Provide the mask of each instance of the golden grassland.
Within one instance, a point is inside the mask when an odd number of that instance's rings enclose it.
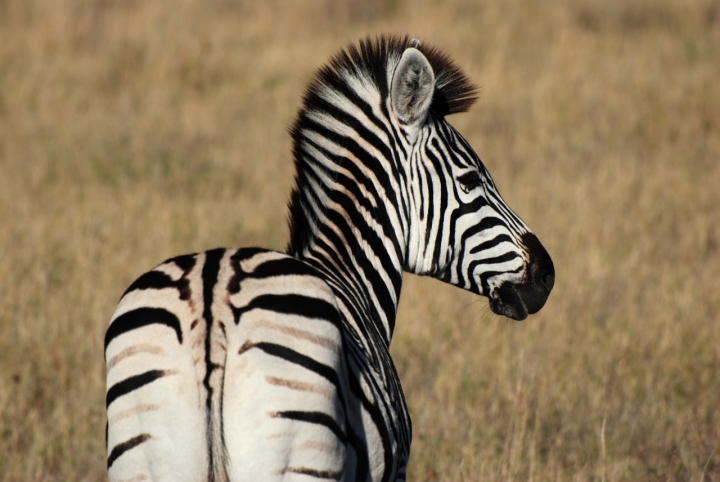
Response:
[[[658,0],[360,1],[283,2],[92,0],[0,0],[0,481],[104,480],[105,476],[103,334],[118,297],[134,278],[170,256],[222,246],[258,245],[282,250],[287,237],[285,202],[293,180],[288,129],[310,76],[334,51],[361,36],[383,32],[409,33],[442,47],[481,85],[481,99],[471,112],[449,118],[481,155],[507,201],[548,246],[557,270],[556,288],[544,310],[520,324],[490,314],[486,300],[432,280],[407,276],[392,350],[414,419],[414,441],[408,480],[720,481],[720,3],[715,0]]]

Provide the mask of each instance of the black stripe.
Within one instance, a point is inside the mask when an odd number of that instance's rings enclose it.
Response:
[[[328,414],[321,412],[295,411],[283,411],[269,414],[274,418],[282,418],[311,423],[324,426],[334,433],[336,437],[340,440],[343,445],[347,445],[347,440],[344,432],[334,419]]]
[[[219,248],[205,252],[205,262],[202,271],[203,293],[203,317],[206,323],[205,344],[205,359],[206,371],[203,383],[208,392],[207,404],[208,414],[211,413],[211,400],[213,391],[210,385],[210,379],[212,372],[216,367],[211,360],[211,348],[213,317],[212,310],[214,289],[217,282],[220,268],[220,262],[226,250],[222,248]]]
[[[401,248],[387,211],[382,207],[383,199],[392,199],[395,193],[390,186],[379,187],[379,182],[369,176],[355,163],[348,163],[346,158],[330,151],[325,147],[308,139],[307,143],[311,145],[330,161],[336,165],[338,169],[333,169],[323,165],[313,166],[313,170],[321,170],[331,179],[341,185],[348,192],[344,194],[340,188],[334,188],[325,192],[329,196],[333,196],[332,200],[343,206],[343,208],[357,210],[359,205],[372,214],[382,232],[384,238],[392,241],[396,252],[400,252]],[[314,172],[308,172],[308,177],[313,177],[318,184],[324,183]],[[347,202],[337,199],[337,194],[349,198]],[[381,253],[387,250],[383,247]],[[347,175],[340,171],[347,171]],[[360,188],[365,187],[365,192]]]
[[[191,254],[183,255],[168,259],[163,264],[174,263],[187,274],[195,265],[197,261],[197,253],[193,253]]]
[[[316,319],[321,319],[329,321],[339,327],[339,315],[337,310],[333,305],[326,301],[316,298],[293,294],[277,295],[268,294],[259,296],[255,298],[247,305],[240,308],[232,307],[236,324],[239,322],[239,318],[245,313],[256,309],[260,309],[277,313],[288,315],[296,315]]]
[[[354,293],[360,308],[371,317],[374,313],[379,318],[377,310],[373,311],[374,307],[369,305],[370,298],[367,286],[362,278],[362,269],[358,264],[358,260],[353,253],[352,246],[347,242],[331,227],[335,220],[330,218],[328,225],[317,226],[320,234],[315,241],[316,248],[310,251],[323,259],[322,256],[330,256],[334,264],[328,271],[339,271],[338,281],[342,288],[336,291],[349,291]],[[370,280],[370,284],[375,287],[374,280]],[[360,260],[368,258],[361,256]]]
[[[516,269],[502,272],[494,271],[485,272],[480,275],[480,286],[484,295],[489,296],[489,279],[495,276],[504,274],[513,273],[518,273],[523,270],[524,266],[521,265]],[[472,277],[471,281],[474,290],[480,292],[477,284],[474,277]],[[474,263],[470,263],[470,271],[474,270]]]
[[[130,439],[115,446],[111,452],[107,460],[107,469],[111,469],[110,468],[116,459],[126,452],[146,441],[152,437],[148,434],[141,434]]]
[[[493,248],[504,242],[513,243],[512,238],[506,234],[502,234],[492,239],[472,248],[468,253],[473,254]]]
[[[213,398],[213,390],[210,384],[211,373],[218,367],[211,361],[211,349],[213,318],[212,309],[214,288],[217,283],[221,260],[226,250],[222,248],[206,251],[204,265],[202,270],[203,292],[203,317],[206,323],[205,350],[205,364],[206,370],[203,382],[207,392],[206,405],[206,422],[207,430],[206,434],[208,451],[208,481],[214,481],[216,472],[214,452],[216,448],[214,447],[213,418],[212,402]],[[221,419],[218,426],[223,426]]]
[[[369,400],[359,381],[351,371],[348,380],[350,388],[352,392],[360,403],[361,408],[369,415],[379,434],[383,449],[384,474],[381,480],[386,481],[391,480],[389,476],[389,470],[391,470],[393,455],[389,431],[390,428],[386,422],[385,418],[377,404]],[[369,456],[366,445],[361,447],[363,458],[361,461],[358,457],[358,472],[369,473]],[[363,368],[362,358],[355,361]],[[367,383],[372,380],[366,378]],[[361,479],[357,480],[365,480],[366,476]],[[363,371],[370,371],[365,368]]]
[[[520,255],[516,252],[511,251],[499,256],[488,258],[480,259],[473,262],[474,265],[491,264],[499,264],[507,262],[520,257]]]
[[[381,119],[376,116],[371,105],[363,98],[356,93],[351,86],[350,87],[345,80],[333,80],[329,83],[332,85],[333,89],[341,93],[353,104],[361,110],[362,110],[366,117],[372,122],[381,130],[386,130],[387,128],[383,123]],[[328,105],[328,102],[318,96],[313,99],[324,104],[321,105]],[[384,84],[384,77],[382,81]],[[384,118],[387,119],[388,115]],[[318,103],[318,109],[320,106]]]
[[[502,219],[495,217],[488,216],[484,218],[477,224],[467,229],[462,233],[460,241],[461,246],[465,247],[468,239],[475,235],[484,231],[492,229],[499,226],[506,227],[506,226]],[[471,275],[472,271],[463,271],[466,253],[465,249],[461,249],[458,254],[457,267],[457,273],[458,281],[460,286],[466,286],[466,282],[474,283],[473,276]],[[485,199],[481,197],[477,197],[471,204],[473,204],[480,199],[486,205]],[[470,274],[469,279],[466,279],[466,274]],[[456,213],[460,211],[461,210],[457,210]],[[461,209],[465,207],[464,205]]]
[[[252,278],[260,279],[278,276],[287,276],[300,275],[313,276],[317,277],[319,273],[307,264],[292,258],[281,258],[267,261],[261,264],[254,269],[251,274]]]
[[[398,198],[392,187],[392,181],[391,174],[380,159],[366,151],[355,139],[344,135],[331,129],[332,126],[323,125],[311,119],[303,119],[303,124],[302,129],[306,129],[314,132],[328,140],[331,144],[347,150],[373,173],[377,180],[377,185],[383,187],[389,199],[394,199]],[[387,150],[387,146],[381,144],[376,147],[388,162],[393,159],[391,153]],[[306,134],[302,142],[306,142],[310,140]]]
[[[368,303],[367,308],[368,317],[377,323],[379,332],[383,333],[384,345],[390,345],[385,332],[385,327],[380,324],[381,317],[379,311],[383,312],[387,320],[391,323],[389,327],[391,336],[397,307],[395,303],[399,296],[392,296],[382,277],[381,272],[391,275],[391,264],[384,264],[380,267],[376,267],[376,261],[368,259],[368,255],[359,242],[365,242],[365,239],[359,240],[353,230],[353,226],[349,224],[347,219],[335,211],[330,211],[325,214],[328,224],[320,226],[320,231],[333,246],[336,251],[340,252],[341,247],[347,250],[349,256],[344,256],[344,264],[349,267],[354,267],[357,272],[356,276],[363,275],[370,285],[363,288],[365,292],[365,299],[369,301],[372,297],[369,291],[370,287],[374,288],[374,295],[379,304]],[[339,230],[342,234],[342,239],[335,230]],[[372,253],[379,255],[383,250]],[[378,260],[382,262],[382,258],[378,256]],[[399,272],[397,280],[401,279]],[[397,291],[393,294],[398,295]]]
[[[486,206],[490,206],[494,208],[494,206],[490,205],[488,201],[483,194],[480,194],[471,201],[467,203],[463,204],[453,212],[453,221],[458,218],[467,214],[477,214],[482,208]],[[454,185],[456,196],[459,200],[459,195],[457,195],[457,187],[458,186]],[[501,213],[497,213],[496,209],[493,209],[500,217]],[[499,219],[497,218],[491,218],[494,219]]]
[[[309,251],[313,258],[308,257],[308,261],[317,269],[322,271],[327,278],[336,280],[333,289],[335,296],[350,312],[349,318],[355,320],[378,319],[380,315],[367,304],[368,296],[364,285],[357,278],[357,273],[349,270],[351,266],[346,263],[347,255],[342,253],[328,244],[324,238],[320,237],[314,242],[317,248],[313,248]],[[379,335],[375,323],[358,323],[359,336],[355,331],[351,324],[344,324],[343,329],[356,339],[373,340],[366,345],[369,351],[364,354],[372,366],[377,366],[378,351],[383,345],[384,337]],[[332,260],[333,264],[340,269],[334,271],[326,268],[314,259],[320,259],[328,254]],[[344,249],[344,245],[339,246]]]
[[[293,364],[300,366],[317,374],[326,379],[335,386],[337,392],[340,393],[339,380],[337,374],[334,369],[296,351],[286,347],[272,343],[260,342],[260,343],[244,346],[240,350],[238,354],[241,354],[251,348],[257,348],[272,356],[284,359]]]
[[[380,138],[375,132],[367,127],[354,115],[349,113],[322,99],[318,99],[318,107],[317,111],[324,111],[335,119],[335,123],[331,125],[322,126],[330,130],[334,127],[340,126],[343,128],[348,127],[357,133],[359,138],[377,150],[384,159],[391,160],[393,159],[392,153],[385,139]],[[347,147],[336,135],[328,137],[338,145]],[[387,131],[384,125],[380,124],[380,126],[376,125],[382,133],[387,135]],[[352,143],[359,149],[366,150],[359,145],[353,138]],[[374,123],[375,117],[372,113],[368,120]],[[341,135],[340,139],[351,139],[350,136]],[[314,122],[311,118],[310,122]],[[311,129],[313,127],[307,126]]]
[[[337,252],[321,238],[317,238],[315,244],[317,248],[313,248],[309,252],[312,256],[308,258],[308,263],[323,273],[332,289],[336,299],[350,311],[349,318],[356,320],[365,319],[369,308],[365,302],[367,298],[363,286],[354,278],[355,273],[349,271],[348,267]],[[384,338],[376,335],[377,330],[369,331],[376,325],[369,323],[359,323],[357,327],[361,333],[356,332],[351,324],[343,324],[343,330],[355,339],[374,340],[368,344],[368,352],[364,354],[374,367],[378,357],[377,351],[382,345]],[[334,265],[346,271],[330,271],[316,260],[329,255]]]
[[[189,286],[190,284],[187,276],[195,265],[196,261],[196,255],[192,254],[169,259],[164,262],[160,266],[172,263],[179,267],[183,272],[182,277],[175,282],[170,276],[163,272],[154,270],[144,274],[131,284],[123,294],[121,298],[135,290],[174,288],[178,289],[181,300],[189,300],[191,294]]]
[[[324,471],[318,470],[302,467],[293,467],[285,469],[285,472],[295,473],[310,476],[315,478],[331,480],[341,480],[342,476],[342,472],[333,472],[325,470]]]
[[[307,143],[316,149],[324,156],[338,167],[334,169],[319,164],[313,166],[313,170],[322,170],[329,178],[342,185],[349,193],[345,196],[350,196],[350,202],[342,202],[333,197],[332,199],[346,209],[351,208],[357,210],[356,203],[372,214],[385,238],[392,241],[396,252],[400,252],[401,248],[395,232],[392,229],[392,223],[386,210],[382,208],[382,199],[397,199],[397,194],[387,180],[369,177],[360,166],[374,161],[364,161],[359,163],[347,162],[346,158],[331,151],[309,139]],[[313,177],[317,183],[322,185],[323,181],[319,178],[311,170],[306,173],[307,178]],[[344,193],[335,188],[325,192],[329,197]],[[377,175],[377,171],[371,168],[370,172]],[[349,176],[342,173],[341,170],[348,172]],[[365,194],[372,196],[372,202]],[[361,187],[365,187],[365,193],[362,192]],[[381,253],[387,250],[383,247]],[[367,157],[368,153],[364,151]]]
[[[180,322],[176,315],[162,308],[150,308],[144,307],[130,311],[119,316],[113,320],[106,332],[104,346],[106,351],[110,342],[117,337],[127,332],[152,324],[163,324],[175,330],[179,344],[182,344],[183,340]]]
[[[240,264],[241,262],[252,258],[259,254],[271,252],[269,250],[261,248],[243,248],[234,252],[230,258],[230,265],[233,270],[234,274],[229,281],[226,289],[230,295],[238,293],[240,290],[240,285],[244,279],[250,275],[244,272]],[[304,263],[297,262],[297,264],[302,264]]]
[[[141,374],[130,377],[113,385],[108,391],[106,397],[106,409],[116,399],[152,382],[166,375],[166,372],[162,370],[151,370]]]
[[[135,290],[158,289],[162,289],[175,286],[175,283],[171,277],[165,273],[158,271],[151,271],[142,275],[129,286],[123,294],[123,298],[128,293]]]
[[[443,232],[445,228],[444,223],[444,216],[448,209],[449,199],[449,189],[446,183],[439,181],[438,186],[440,203],[437,207],[433,200],[437,197],[433,193],[429,198],[429,202],[432,206],[430,211],[440,213],[438,224],[435,246],[433,252],[433,259],[437,261],[441,259],[442,255],[440,251],[442,247],[442,242],[438,241],[443,239]],[[426,149],[427,157],[433,165],[437,173],[439,174],[444,172],[444,168],[448,163],[443,151],[435,144],[437,140],[433,139],[433,145],[440,158],[436,157],[431,149]],[[432,229],[431,216],[428,223],[428,237]],[[426,244],[429,243],[429,236],[426,240]],[[455,224],[451,224],[451,230]]]

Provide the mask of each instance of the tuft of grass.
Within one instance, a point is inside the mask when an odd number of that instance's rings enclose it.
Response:
[[[392,351],[413,416],[414,438],[408,479],[429,481],[720,480],[720,353],[717,334],[720,314],[720,89],[720,4],[713,0],[633,2],[585,0],[448,1],[282,2],[180,1],[0,0],[0,284],[0,481],[102,480],[105,476],[103,334],[118,297],[135,277],[173,255],[222,246],[263,246],[280,250],[286,242],[285,206],[293,178],[288,129],[311,73],[337,49],[361,36],[381,32],[408,33],[443,47],[481,85],[481,100],[470,113],[450,118],[484,160],[507,201],[538,235],[555,259],[558,283],[545,309],[521,324],[492,316],[485,300],[432,280],[407,276]]]

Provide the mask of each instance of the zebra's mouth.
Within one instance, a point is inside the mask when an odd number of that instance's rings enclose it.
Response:
[[[533,314],[539,311],[545,304],[552,289],[554,282],[554,274],[547,274],[543,279],[543,283],[533,282],[512,283],[508,282],[503,282],[491,297],[490,302],[491,310],[495,313],[516,320],[521,321],[527,318],[529,314]]]
[[[490,307],[493,313],[504,316],[519,321],[525,320],[528,316],[528,310],[516,289],[509,283],[503,283],[496,291],[495,295],[490,300]]]

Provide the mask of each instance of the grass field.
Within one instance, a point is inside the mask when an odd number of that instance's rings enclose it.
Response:
[[[556,261],[556,287],[543,311],[520,324],[490,314],[486,300],[432,280],[406,276],[393,351],[413,417],[414,435],[409,481],[720,481],[720,3],[716,0],[519,0],[495,1],[367,0],[293,2],[90,0],[0,0],[0,481],[92,481],[105,479],[103,334],[118,297],[134,278],[170,256],[216,247],[258,245],[281,250],[286,241],[285,206],[292,180],[288,129],[310,76],[334,51],[361,36],[383,32],[407,33],[443,47],[481,87],[481,99],[471,112],[449,118],[481,155],[507,201],[538,235]]]

